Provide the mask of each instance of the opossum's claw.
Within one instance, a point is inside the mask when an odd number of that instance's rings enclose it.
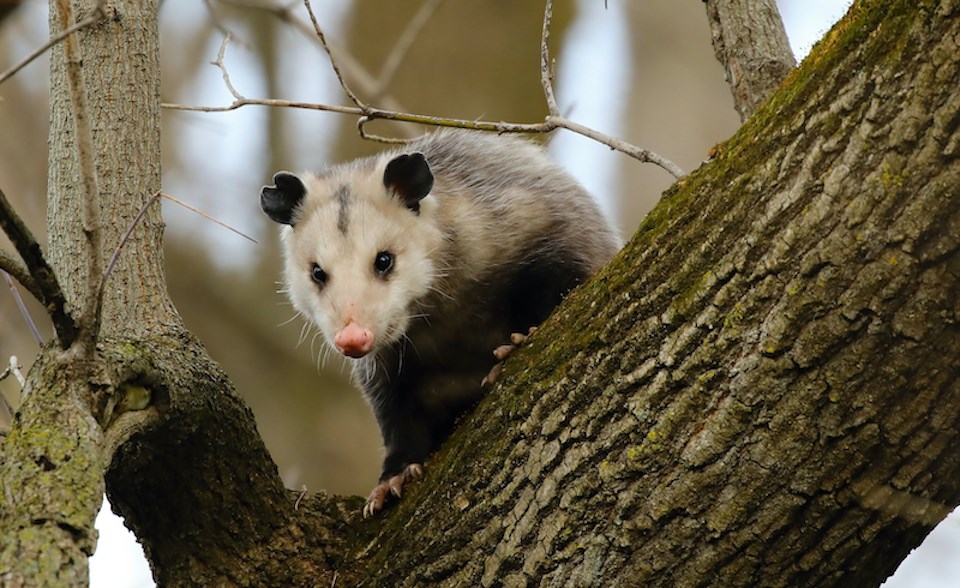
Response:
[[[493,351],[493,355],[499,361],[491,369],[481,382],[481,387],[485,387],[494,384],[502,371],[503,363],[517,348],[525,343],[528,337],[534,334],[537,330],[537,326],[533,326],[528,329],[527,334],[517,332],[510,334],[510,339],[511,343],[499,346]]]
[[[413,463],[408,465],[400,473],[380,482],[371,492],[363,509],[363,518],[368,518],[373,516],[382,509],[388,497],[392,495],[399,499],[402,495],[404,486],[416,480],[420,479],[423,475],[423,468],[421,464]]]

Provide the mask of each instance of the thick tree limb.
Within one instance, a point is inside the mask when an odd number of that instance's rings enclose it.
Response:
[[[56,276],[44,257],[41,248],[32,233],[13,209],[2,190],[0,190],[0,226],[14,245],[24,262],[32,282],[23,280],[22,272],[9,256],[4,256],[8,261],[4,267],[33,295],[43,304],[53,323],[60,347],[66,349],[76,340],[78,333],[76,324],[66,309],[66,301]]]
[[[107,358],[132,367],[128,378],[144,388],[149,407],[122,420],[120,406],[106,424],[106,446],[116,449],[107,477],[107,492],[112,504],[136,533],[152,563],[157,583],[170,586],[243,584],[256,577],[265,585],[329,585],[347,546],[347,533],[355,533],[362,501],[354,499],[345,502],[320,495],[305,498],[284,489],[275,466],[258,435],[252,412],[236,394],[223,372],[194,339],[184,332],[181,336],[142,342],[132,355],[121,346],[107,350]],[[238,468],[234,458],[242,455],[246,465]]]
[[[39,288],[36,282],[30,274],[28,269],[17,259],[4,251],[0,250],[0,269],[6,272],[26,289],[36,300],[41,301],[44,299],[44,294]]]
[[[89,365],[75,363],[59,350],[49,349],[36,360],[28,375],[25,398],[14,427],[3,443],[0,455],[0,475],[4,492],[0,499],[0,534],[4,539],[0,547],[0,583],[6,586],[55,585],[67,586],[86,585],[88,578],[87,558],[94,552],[97,534],[93,524],[102,501],[105,464],[101,446],[102,432],[91,416],[86,401],[91,381]]]
[[[725,68],[727,80],[734,98],[735,107],[742,121],[746,121],[756,110],[779,86],[786,76],[796,65],[775,0],[705,0],[715,53],[718,60]]]
[[[960,499],[960,383],[960,313],[956,296],[960,264],[960,117],[960,67],[955,58],[959,2],[934,3],[861,2],[772,100],[721,151],[721,155],[667,194],[625,250],[594,282],[575,292],[507,366],[503,383],[464,424],[428,467],[426,481],[405,497],[359,565],[372,570],[365,585],[577,584],[581,585],[876,586]],[[417,537],[416,550],[403,548],[410,537]]]

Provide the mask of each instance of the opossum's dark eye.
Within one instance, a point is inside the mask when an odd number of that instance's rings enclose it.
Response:
[[[394,257],[392,253],[385,251],[381,251],[377,255],[374,261],[374,270],[379,277],[386,277],[392,270],[394,263]]]
[[[314,282],[321,286],[327,284],[328,276],[324,270],[317,264],[313,264],[311,272],[311,276]]]

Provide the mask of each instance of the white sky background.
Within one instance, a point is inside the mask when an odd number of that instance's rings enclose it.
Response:
[[[620,98],[627,89],[617,86],[629,77],[621,73],[631,65],[622,60],[628,41],[623,0],[609,0],[606,11],[598,0],[580,0],[581,16],[568,33],[568,42],[558,56],[557,92],[562,106],[576,104],[575,119],[596,129],[615,135],[624,104]],[[254,158],[266,139],[253,130],[263,126],[250,123],[263,115],[262,109],[248,108],[227,119],[215,114],[192,124],[195,152],[186,156],[210,161],[219,178],[235,178],[237,186],[251,184],[244,174],[260,172],[242,164]],[[95,554],[90,561],[91,585],[95,588],[140,588],[154,585],[140,546],[105,502],[96,524],[101,536]],[[954,588],[960,584],[960,516],[954,514],[942,523],[884,586],[888,588]],[[594,194],[617,194],[609,149],[564,132],[551,143],[552,154]],[[800,59],[846,10],[851,0],[778,0],[793,50]],[[336,101],[338,94],[334,77],[316,78],[290,74],[292,84],[288,98]],[[213,245],[242,256],[235,238],[225,231],[214,230],[168,208],[165,213],[174,231],[181,221],[191,230],[203,231]],[[235,84],[250,96],[260,96],[258,82],[246,63],[248,73],[244,75],[244,52],[236,47],[228,56]],[[225,104],[229,102],[218,75],[209,76],[210,85],[198,90],[198,104]],[[335,23],[340,17],[344,0],[326,1],[319,17],[326,30],[336,30]],[[35,35],[23,33],[24,53],[46,38],[46,16],[37,14]],[[209,211],[222,220],[242,227],[244,220],[234,216],[238,206],[228,200]],[[302,118],[304,127],[320,134],[332,118],[328,115],[310,115]],[[207,18],[197,2],[177,2],[179,10],[197,11],[196,19]],[[183,179],[164,176],[164,187],[176,193],[169,185],[183,184]],[[46,8],[29,2],[22,8],[40,13]],[[223,185],[222,194],[244,193]],[[182,18],[177,26],[189,26],[191,18]],[[578,79],[576,87],[563,81],[568,79]],[[215,55],[217,47],[209,47],[208,55]],[[604,92],[592,93],[593,88],[605,88]],[[609,215],[612,206],[603,204]]]

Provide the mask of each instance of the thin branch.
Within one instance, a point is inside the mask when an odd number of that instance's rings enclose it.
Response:
[[[158,195],[189,210],[212,222],[213,222],[250,241],[255,244],[259,244],[257,240],[229,225],[190,205],[174,197],[160,191]]]
[[[424,0],[418,11],[409,22],[386,59],[377,77],[376,88],[371,97],[371,101],[377,101],[388,88],[400,66],[420,33],[444,0]]]
[[[34,298],[42,303],[45,297],[45,295],[31,275],[28,269],[16,258],[4,251],[0,250],[0,269],[8,274],[23,286]]]
[[[662,168],[678,179],[682,178],[685,174],[682,169],[670,160],[651,151],[638,147],[562,117],[549,117],[542,123],[518,123],[499,121],[473,120],[451,118],[412,113],[399,112],[368,107],[366,112],[354,107],[350,107],[272,99],[254,99],[245,97],[234,101],[229,106],[218,107],[185,105],[165,102],[162,107],[168,109],[201,112],[225,112],[252,105],[261,106],[295,108],[333,112],[364,117],[363,124],[376,119],[415,123],[431,126],[461,128],[499,133],[538,134],[548,133],[560,128],[564,128],[598,141],[639,161],[652,163]],[[397,140],[366,134],[368,138],[381,139],[385,142],[398,142]]]
[[[559,117],[561,116],[554,93],[552,85],[553,76],[549,53],[549,46],[548,42],[549,38],[552,16],[552,0],[547,0],[544,12],[541,40],[541,55],[540,64],[541,82],[550,117]]]
[[[9,403],[4,395],[0,393],[0,435],[6,435],[9,430],[9,426],[12,421],[14,413],[13,407]],[[7,366],[0,374],[0,382],[12,374],[17,380],[21,390],[21,398],[25,387],[25,379],[20,371],[20,367],[16,356],[11,356]]]
[[[106,12],[101,4],[98,4],[89,16],[58,34],[52,37],[45,43],[31,53],[21,61],[0,74],[0,83],[2,83],[17,73],[52,47],[74,33],[98,23],[106,18]]]
[[[2,190],[0,190],[0,226],[16,248],[36,286],[33,290],[27,283],[21,282],[33,295],[40,294],[37,298],[43,304],[53,323],[59,344],[64,349],[68,348],[78,337],[78,327],[66,309],[66,301],[60,286],[52,269],[45,259],[39,244],[33,235],[13,209]]]
[[[5,271],[0,271],[9,287],[19,310],[39,346],[43,347],[43,340],[19,292],[16,287],[16,285],[10,275]]]
[[[136,227],[142,219],[151,205],[158,200],[161,192],[157,192],[144,203],[128,227],[111,256],[103,275],[98,288],[98,298],[102,300],[105,291],[105,287],[107,280],[115,265],[123,248],[129,239]]]
[[[211,63],[219,68],[225,85],[235,100],[240,100],[244,98],[236,89],[232,83],[227,70],[224,64],[224,58],[226,50],[232,39],[232,35],[228,30],[222,42],[216,59]]]
[[[682,168],[670,160],[656,153],[615,138],[563,117],[549,117],[555,121],[557,127],[562,128],[592,139],[642,162],[652,163],[667,171],[677,179],[681,179],[686,175]]]
[[[342,86],[357,106],[341,106],[274,99],[254,99],[243,96],[231,83],[223,59],[228,39],[225,39],[214,65],[221,69],[224,80],[234,99],[230,105],[221,107],[201,106],[165,103],[160,106],[167,109],[201,112],[226,112],[250,105],[306,109],[341,113],[358,117],[358,129],[362,137],[387,143],[404,143],[404,139],[387,138],[367,133],[364,126],[371,121],[378,119],[401,122],[410,122],[430,126],[462,128],[500,133],[545,134],[563,128],[595,140],[642,162],[648,162],[659,166],[679,180],[685,175],[682,169],[670,160],[653,152],[633,145],[570,120],[560,114],[552,89],[552,76],[547,42],[552,14],[552,2],[548,2],[545,10],[543,34],[541,42],[541,79],[550,113],[542,123],[516,123],[500,121],[470,120],[441,117],[390,110],[369,106],[360,101],[345,83],[339,66],[330,51],[329,46],[318,25],[309,0],[303,0],[309,12],[317,34],[323,47],[328,53],[333,68]],[[234,4],[252,6],[247,0],[224,0]]]
[[[385,91],[385,85],[380,83],[364,66],[347,51],[328,39],[329,50],[334,52],[327,55],[337,55],[338,64],[363,94],[374,96],[382,103],[382,108],[393,111],[404,111],[403,106],[391,95]],[[284,4],[261,0],[219,0],[219,3],[239,8],[264,12],[293,27],[309,40],[323,47],[312,26],[296,16],[293,9],[300,4],[299,0]],[[411,138],[419,134],[414,127],[398,123],[399,132]],[[375,141],[377,136],[370,136]]]
[[[326,111],[360,116],[364,114],[359,108],[314,103],[310,103],[279,99],[254,99],[245,97],[235,100],[227,106],[208,106],[188,105],[176,103],[162,103],[161,107],[166,109],[196,112],[206,112],[211,113],[232,111],[242,107],[254,105],[276,107]]]
[[[357,125],[360,136],[364,139],[387,144],[405,144],[411,140],[409,139],[394,138],[371,134],[366,132],[365,125],[372,120],[367,116],[360,116],[357,121]]]
[[[26,388],[26,380],[21,371],[22,367],[19,363],[17,356],[11,355],[8,362],[8,370],[16,379],[22,391]]]
[[[234,228],[181,201],[165,193],[158,191],[145,202],[136,215],[128,227],[111,256],[99,286],[98,296],[102,298],[105,290],[106,283],[116,264],[123,248],[128,241],[136,227],[142,220],[150,206],[154,204],[161,197],[165,198],[187,209],[192,211],[209,220],[251,241],[256,244],[256,240]]]
[[[80,322],[81,345],[86,354],[93,353],[95,340],[99,332],[101,309],[99,290],[102,272],[99,189],[95,161],[95,152],[86,99],[87,93],[82,68],[82,54],[79,40],[76,35],[70,35],[65,40],[66,71],[80,172],[80,184],[82,196],[81,211],[81,221],[85,238],[85,285]],[[70,0],[56,0],[57,13],[60,29],[66,30],[74,19]],[[103,0],[97,3],[97,10],[103,11]]]
[[[330,58],[330,62],[343,90],[354,104],[362,111],[366,111],[367,107],[358,97],[347,84],[326,40],[326,38],[320,27],[312,8],[310,0],[303,0],[318,39]]]

